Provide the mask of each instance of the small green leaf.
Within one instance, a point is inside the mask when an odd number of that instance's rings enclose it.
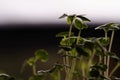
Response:
[[[107,70],[107,65],[106,65],[102,63],[97,63],[95,64],[90,68],[98,70],[105,71]]]
[[[101,44],[104,46],[105,46],[109,45],[110,39],[108,38],[99,38],[98,40],[100,43]]]
[[[68,40],[65,38],[64,38],[60,41],[60,45],[65,46],[68,44]]]
[[[80,30],[84,29],[89,27],[85,24],[85,23],[80,21],[79,19],[75,19],[75,25],[74,23],[76,29],[77,28],[79,30]]]
[[[15,80],[15,78],[10,76],[9,75],[4,73],[0,73],[0,80]]]
[[[48,52],[43,49],[39,49],[41,50],[37,50],[35,53],[35,57],[43,62],[46,62],[48,59]]]
[[[79,19],[75,19],[75,25],[74,23],[75,27],[76,28],[79,30],[83,29],[83,27],[82,23]]]
[[[114,24],[116,23],[112,24],[110,27],[110,30],[119,30],[120,29],[119,25],[120,26],[119,24]]]
[[[105,24],[97,27],[94,29],[103,29],[105,31],[113,30],[117,30],[120,29],[119,26],[119,24],[111,23],[107,23],[109,24]]]
[[[97,27],[94,29],[104,29],[109,30],[109,26],[113,25],[115,23],[107,23],[109,24],[104,24]]]
[[[77,15],[77,17],[81,19],[83,21],[87,21],[91,22],[92,21],[87,18],[81,15]]]
[[[75,38],[64,38],[60,41],[60,45],[64,46],[69,45],[70,46],[75,42]]]
[[[27,60],[27,64],[30,66],[33,66],[35,64],[36,60],[34,57],[32,57]]]
[[[68,16],[67,14],[63,14],[63,15],[59,17],[59,19],[64,18]]]
[[[67,22],[68,24],[72,24],[73,21],[75,17],[75,15],[69,15],[67,18]]]

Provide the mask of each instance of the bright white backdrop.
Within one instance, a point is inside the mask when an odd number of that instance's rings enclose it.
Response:
[[[72,14],[86,14],[86,16],[92,20],[92,23],[98,23],[105,22],[103,23],[109,22],[113,22],[120,23],[120,0],[0,0],[0,24],[13,23],[47,23],[59,23],[64,22],[64,20],[60,20],[57,18],[63,14],[63,13]]]

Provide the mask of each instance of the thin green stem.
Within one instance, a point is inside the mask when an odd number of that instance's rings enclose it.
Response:
[[[81,31],[82,30],[79,30],[77,40],[76,44],[80,43],[79,42]]]
[[[91,57],[89,58],[88,65],[88,70],[89,72],[93,59],[95,55],[95,49],[93,49]]]
[[[104,64],[107,64],[107,56],[104,56]],[[105,33],[105,39],[107,39],[107,30]]]
[[[108,52],[111,52],[112,45],[114,37],[114,35],[115,31],[113,29],[111,36],[110,44],[109,47]],[[107,71],[107,76],[109,76],[109,68],[110,60],[110,56],[108,56],[107,61],[107,68],[108,66]]]
[[[104,56],[104,64],[107,65],[107,56]],[[106,78],[107,76],[107,72],[105,70],[104,75]],[[105,31],[105,37],[107,40],[107,31]],[[104,53],[105,55],[105,52]]]
[[[102,56],[100,54],[99,59],[99,63],[102,63]],[[102,71],[100,71],[100,74],[102,74]]]
[[[58,73],[58,80],[61,80],[61,75],[59,70]]]
[[[75,71],[76,62],[76,58],[73,58],[71,68],[71,75],[70,76],[72,80],[74,69]],[[80,38],[81,30],[79,30],[77,40],[76,44],[78,44]],[[77,56],[77,53],[75,53],[74,56]]]
[[[83,68],[82,71],[83,80],[85,80],[85,70]]]
[[[75,57],[72,61],[72,63],[70,73],[70,79],[68,80],[72,80],[73,76],[73,73],[75,69],[76,64],[76,60]]]
[[[72,30],[72,24],[71,24],[69,29],[69,33],[68,38],[70,38]]]
[[[72,31],[72,27],[73,21],[70,25],[68,37],[69,41],[68,39],[68,45],[67,43],[68,47],[70,43],[70,38]],[[66,68],[66,76],[65,80],[70,80],[70,76],[71,72],[70,74],[70,69]],[[69,65],[70,67],[70,61],[68,56],[64,57],[66,58],[66,65]],[[66,50],[66,55],[68,55],[68,52]]]
[[[36,70],[36,65],[34,64],[32,68],[33,68],[33,75],[37,75]]]
[[[63,57],[63,64],[66,65],[66,57]],[[65,66],[65,71],[67,74],[67,70]]]
[[[66,58],[66,65],[70,66],[69,57],[68,56],[64,57]],[[69,73],[69,68],[65,68],[67,69],[67,73]],[[69,55],[68,51],[67,53],[66,51],[66,55]]]
[[[81,65],[83,61],[84,64],[84,59],[82,55],[80,58],[80,63],[79,64],[81,69],[81,73],[82,79],[83,80],[87,79],[84,77],[86,77],[85,74],[85,68]]]
[[[105,31],[105,37],[107,40],[107,31]]]

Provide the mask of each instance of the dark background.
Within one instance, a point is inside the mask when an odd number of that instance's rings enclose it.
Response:
[[[24,70],[23,73],[20,73],[20,71],[22,67],[22,65],[26,59],[33,56],[35,51],[39,49],[46,49],[49,53],[49,57],[50,57],[48,62],[46,63],[40,63],[38,69],[38,70],[43,69],[47,69],[60,58],[57,54],[60,39],[55,37],[56,34],[62,31],[67,31],[69,27],[68,25],[64,24],[16,24],[16,25],[11,24],[7,24],[5,25],[0,25],[0,72],[5,72],[11,75],[19,77],[26,77],[32,74],[31,69],[31,68],[27,66]],[[82,36],[85,37],[95,36],[96,37],[104,36],[104,35],[103,31],[99,30],[95,31],[94,28],[95,27],[101,24],[91,24],[93,25],[88,25],[90,26],[87,30],[83,30],[82,32]],[[117,53],[118,54],[120,54],[120,31],[118,31],[115,33],[115,37],[113,45],[113,51]],[[76,34],[77,32],[77,30],[73,29],[75,32]],[[109,35],[110,37],[110,32]]]

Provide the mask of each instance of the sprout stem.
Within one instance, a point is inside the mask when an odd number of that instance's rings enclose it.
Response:
[[[112,45],[114,37],[114,35],[115,31],[113,29],[111,36],[110,44],[109,47],[108,52],[111,52]],[[109,68],[110,64],[109,66],[110,62],[110,56],[108,56],[107,61],[107,68],[108,66],[107,71],[107,76],[109,76]]]
[[[107,65],[107,56],[105,55],[104,58],[104,64]],[[107,40],[107,31],[103,30],[105,31],[105,37]],[[105,70],[104,75],[106,78],[107,76],[107,72]],[[104,55],[105,53],[105,52],[104,50]]]
[[[34,64],[32,68],[33,68],[33,75],[37,75],[36,70],[36,65]]]

